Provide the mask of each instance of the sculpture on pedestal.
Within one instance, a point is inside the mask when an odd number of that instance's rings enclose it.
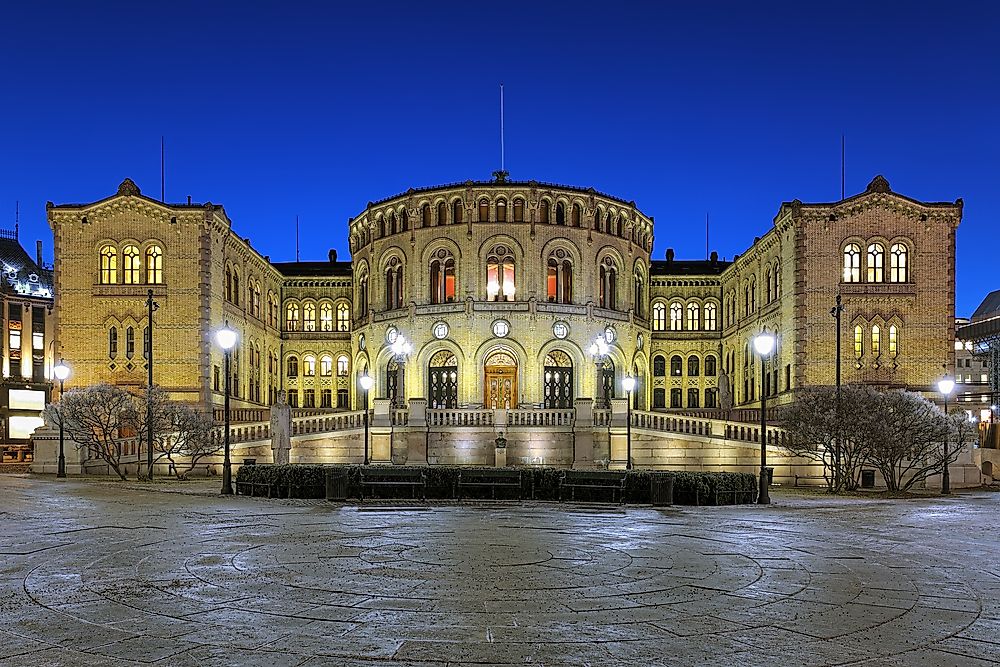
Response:
[[[286,393],[283,389],[277,392],[276,402],[271,407],[270,429],[273,458],[274,464],[288,464],[290,459],[291,440],[291,409],[286,400]]]

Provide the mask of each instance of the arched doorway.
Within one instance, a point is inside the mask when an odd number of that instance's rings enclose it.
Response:
[[[440,350],[431,357],[428,366],[428,383],[429,408],[436,409],[457,408],[457,360],[455,354],[447,350]]]
[[[516,357],[506,350],[500,349],[489,354],[484,363],[484,406],[489,409],[512,409],[517,407],[517,366]]]
[[[573,408],[573,371],[571,358],[564,352],[559,350],[554,350],[545,356],[543,372],[543,387],[544,407],[548,409]]]
[[[598,380],[598,389],[599,393],[598,400],[603,408],[608,409],[612,406],[610,402],[615,396],[615,368],[614,363],[610,358],[606,357],[603,364],[600,368],[600,372]]]
[[[401,392],[400,371],[402,367],[393,357],[386,365],[386,392],[385,397],[391,400],[392,406],[399,407],[402,405],[401,401],[402,397]]]

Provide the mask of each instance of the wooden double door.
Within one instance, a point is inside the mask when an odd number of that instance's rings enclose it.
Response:
[[[517,407],[517,366],[503,365],[486,365],[485,369],[484,392],[484,405],[489,409],[513,409]]]

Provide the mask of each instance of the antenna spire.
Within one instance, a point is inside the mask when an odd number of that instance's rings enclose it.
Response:
[[[296,258],[296,262],[300,262],[299,243],[299,217],[300,216],[296,215],[295,224],[295,238]]]
[[[842,133],[841,150],[841,200],[845,199],[845,168],[846,160],[845,135]]]
[[[161,202],[165,202],[165,143],[163,134],[161,137]]]
[[[499,86],[500,90],[500,153],[501,161],[500,170],[493,172],[495,181],[501,183],[506,181],[509,174],[505,169],[504,130],[504,104],[503,83],[501,82]]]
[[[709,246],[709,212],[706,212],[705,225],[706,250],[706,260],[710,259]]]

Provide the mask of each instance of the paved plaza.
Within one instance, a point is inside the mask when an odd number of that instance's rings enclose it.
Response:
[[[109,483],[7,475],[0,477],[0,665],[248,665],[252,666],[385,665],[988,665],[1000,658],[1000,556],[995,531],[1000,494],[984,493],[890,502],[776,494],[774,506],[651,508],[530,503],[412,506],[345,506],[326,502],[217,497],[203,484],[204,495],[124,488]]]

